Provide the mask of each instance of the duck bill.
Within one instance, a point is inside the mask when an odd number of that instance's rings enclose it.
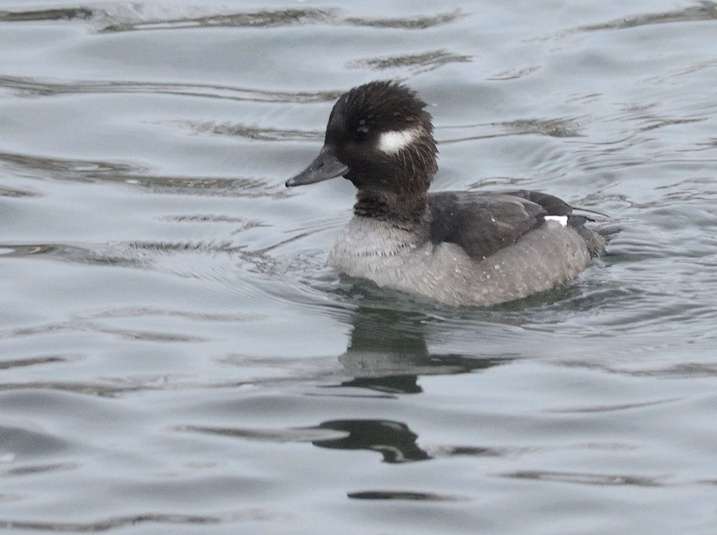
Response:
[[[344,175],[348,170],[348,166],[339,161],[331,147],[324,146],[314,161],[302,172],[286,181],[286,187],[293,187],[311,184],[335,178]]]

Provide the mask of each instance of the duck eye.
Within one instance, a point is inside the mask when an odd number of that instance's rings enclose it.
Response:
[[[360,120],[359,124],[354,133],[355,140],[360,142],[365,140],[367,138],[369,131],[369,127],[366,125],[364,120]]]

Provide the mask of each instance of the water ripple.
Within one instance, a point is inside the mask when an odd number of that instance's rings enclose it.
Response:
[[[186,319],[194,321],[225,322],[241,322],[259,319],[263,316],[253,314],[227,313],[219,313],[197,312],[188,310],[166,309],[144,306],[146,307],[127,307],[111,308],[97,312],[85,313],[78,315],[79,318],[88,319],[105,319],[124,318],[147,317],[169,317]]]
[[[130,13],[112,13],[108,11],[97,15],[103,25],[98,31],[103,32],[150,31],[188,29],[212,27],[269,28],[319,24],[340,26],[342,25],[386,29],[421,30],[451,23],[465,16],[460,10],[430,15],[392,18],[373,18],[342,15],[339,9],[330,9],[304,8],[300,9],[262,10],[250,12],[238,12],[218,13],[180,17],[165,16],[156,18],[144,17],[136,10]]]
[[[15,368],[60,363],[68,362],[68,358],[52,355],[54,356],[34,357],[21,359],[3,360],[0,361],[0,370]]]
[[[191,29],[201,27],[232,27],[269,28],[331,22],[336,20],[336,11],[307,8],[305,9],[264,10],[254,12],[214,14],[193,17],[173,18],[150,20],[118,22],[111,23],[103,27],[99,32],[114,32]]]
[[[707,0],[702,0],[696,5],[690,6],[680,9],[658,13],[651,13],[624,17],[606,22],[582,26],[575,30],[585,32],[611,30],[621,30],[650,25],[677,23],[700,21],[708,21],[717,19],[717,3]]]
[[[35,193],[28,191],[12,188],[4,187],[0,187],[0,197],[13,198],[20,198],[35,197],[39,195]]]
[[[416,74],[429,72],[451,63],[466,63],[472,61],[472,56],[453,53],[445,50],[440,49],[421,53],[358,59],[349,63],[349,68],[373,70],[378,71],[397,69],[407,69]]]
[[[542,67],[538,65],[529,65],[531,66],[516,67],[506,70],[504,70],[487,77],[488,80],[503,81],[519,79],[526,77],[540,70]]]
[[[622,411],[649,407],[671,403],[676,401],[680,401],[681,398],[671,398],[667,399],[663,399],[643,402],[593,406],[585,407],[581,407],[566,409],[553,409],[548,412],[557,413],[598,413]]]
[[[54,176],[72,180],[82,180],[87,181],[95,178],[99,178],[109,175],[115,175],[135,171],[139,168],[129,164],[105,162],[89,160],[75,160],[71,159],[9,152],[0,152],[0,165],[11,167],[21,176],[28,176],[28,174],[21,171],[36,171],[29,176],[33,177],[40,176],[46,176],[47,171],[52,172]]]
[[[94,248],[88,246],[82,247],[75,245],[55,243],[51,244],[0,244],[0,255],[3,259],[14,258],[22,259],[33,256],[49,259],[56,259],[83,264],[105,266],[111,265],[129,267],[146,267],[150,264],[148,259],[130,255],[116,247],[109,251],[106,246]]]
[[[484,139],[513,136],[536,135],[559,138],[581,137],[581,131],[585,126],[588,117],[578,117],[555,118],[549,119],[519,119],[502,122],[466,125],[448,125],[442,126],[437,130],[465,130],[468,135],[438,140],[440,144],[453,144]]]
[[[290,196],[282,184],[277,184],[272,180],[259,178],[237,177],[233,178],[219,177],[207,177],[175,176],[144,174],[128,174],[119,175],[93,175],[92,178],[123,183],[144,188],[154,193],[159,193],[181,195],[192,195],[251,198],[266,197],[276,199],[284,198]]]
[[[282,184],[275,184],[260,178],[236,177],[201,177],[156,175],[152,174],[146,169],[134,164],[93,160],[73,159],[5,152],[0,152],[0,166],[5,165],[12,168],[20,176],[45,179],[50,178],[78,182],[114,182],[143,188],[155,193],[242,197],[254,198],[259,197],[282,198],[289,196]]]
[[[713,378],[717,377],[717,364],[710,362],[687,362],[661,367],[650,368],[644,366],[638,369],[613,366],[599,363],[582,361],[565,361],[560,364],[561,366],[578,368],[597,369],[603,372],[613,374],[629,377],[646,377],[666,379]],[[667,400],[664,402],[676,401],[676,400]]]
[[[182,223],[220,224],[223,223],[230,224],[235,228],[235,232],[247,230],[254,228],[269,226],[259,221],[232,215],[205,213],[207,214],[194,214],[166,215],[159,218],[163,221]]]
[[[316,130],[283,129],[277,128],[251,126],[226,122],[176,122],[174,123],[188,128],[194,132],[199,133],[209,133],[218,135],[243,137],[251,140],[284,142],[289,141],[319,141],[323,140],[324,132]]]
[[[504,477],[540,481],[547,481],[587,485],[606,486],[625,486],[648,487],[659,487],[664,485],[659,478],[640,476],[617,474],[603,474],[572,472],[529,470],[525,470],[504,474]]]
[[[300,428],[275,430],[267,429],[253,429],[200,426],[187,425],[175,427],[175,430],[181,432],[190,432],[234,438],[281,443],[286,442],[311,442],[319,440],[335,440],[345,438],[349,434],[341,431],[328,430],[320,428]]]
[[[352,25],[379,28],[410,30],[421,30],[452,23],[465,17],[465,13],[459,9],[453,11],[439,14],[413,17],[389,18],[372,18],[350,17],[345,18],[344,22]]]
[[[90,18],[95,14],[92,9],[84,7],[71,8],[46,9],[22,11],[0,11],[0,22],[24,22],[47,21],[63,21],[77,19],[85,20]]]
[[[0,332],[0,339],[7,338],[26,337],[35,336],[41,334],[63,332],[83,332],[107,334],[130,340],[160,342],[169,343],[174,342],[191,343],[204,342],[203,338],[182,333],[173,333],[147,330],[125,329],[108,327],[89,321],[79,319],[62,322],[52,323],[30,327],[26,327]]]
[[[12,91],[22,96],[49,96],[75,94],[154,94],[254,102],[290,103],[296,104],[302,103],[329,102],[335,100],[342,91],[279,91],[211,84],[165,83],[134,81],[53,81],[5,75],[0,77],[0,89]]]
[[[4,454],[10,453],[11,458],[28,456],[49,455],[74,449],[77,446],[68,440],[53,435],[43,431],[39,431],[31,430],[20,427],[0,425],[0,451]]]
[[[76,469],[80,466],[76,463],[53,463],[51,464],[33,464],[14,467],[4,471],[2,474],[7,477],[15,477],[30,476],[52,472],[72,470]]]
[[[91,522],[61,522],[22,520],[12,520],[0,519],[0,528],[9,529],[19,529],[33,531],[48,531],[56,533],[99,533],[141,524],[182,525],[198,525],[219,524],[231,518],[237,520],[242,517],[237,518],[216,516],[150,513],[142,513],[134,515],[110,518]],[[265,515],[253,513],[246,519],[259,520]]]

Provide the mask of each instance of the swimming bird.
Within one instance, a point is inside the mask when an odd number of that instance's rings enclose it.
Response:
[[[590,264],[592,258],[604,252],[606,239],[586,225],[588,217],[576,214],[569,204],[555,196],[535,191],[521,190],[499,192],[451,191],[429,192],[432,179],[438,170],[437,159],[438,150],[433,134],[432,117],[426,109],[426,103],[410,88],[395,81],[374,81],[351,89],[337,99],[329,116],[323,146],[314,161],[303,171],[286,182],[287,187],[307,185],[338,177],[348,179],[358,189],[353,217],[340,234],[329,254],[329,263],[343,274],[372,281],[379,286],[423,296],[448,305],[487,306],[518,299],[562,285],[573,279]]]

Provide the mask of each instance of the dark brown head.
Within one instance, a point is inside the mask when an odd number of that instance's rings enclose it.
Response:
[[[341,176],[351,181],[359,190],[359,206],[364,198],[408,208],[418,202],[423,203],[432,178],[437,170],[437,149],[432,133],[431,115],[425,110],[426,104],[410,89],[393,81],[376,81],[352,89],[340,97],[335,104],[328,121],[324,144],[318,157],[303,172],[287,181],[287,187],[309,184]]]

